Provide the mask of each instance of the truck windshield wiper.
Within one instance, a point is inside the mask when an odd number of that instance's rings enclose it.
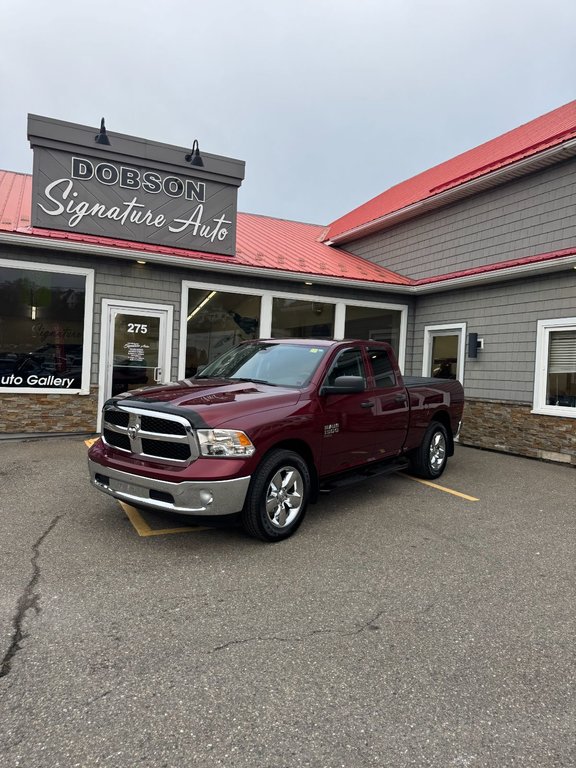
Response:
[[[254,377],[228,377],[233,381],[248,382],[259,383],[272,386],[276,386],[278,385],[267,380],[252,378]]]

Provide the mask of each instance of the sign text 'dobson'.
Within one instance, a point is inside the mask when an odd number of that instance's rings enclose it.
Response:
[[[102,184],[109,186],[118,185],[123,188],[133,190],[142,188],[145,192],[152,194],[163,192],[170,197],[177,198],[184,196],[186,200],[205,202],[206,196],[206,186],[204,182],[191,179],[182,179],[174,175],[163,175],[158,172],[149,170],[143,171],[135,167],[122,165],[117,166],[109,162],[102,162],[95,164],[88,159],[73,156],[71,166],[71,178],[87,180],[93,178]]]

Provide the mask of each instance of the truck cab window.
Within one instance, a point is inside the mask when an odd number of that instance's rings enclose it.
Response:
[[[361,351],[359,348],[343,350],[337,357],[332,365],[325,382],[329,386],[335,385],[336,378],[343,376],[361,376],[366,383],[366,373]]]
[[[376,388],[387,388],[396,386],[396,378],[392,364],[387,351],[383,349],[368,348],[367,351],[372,368]]]

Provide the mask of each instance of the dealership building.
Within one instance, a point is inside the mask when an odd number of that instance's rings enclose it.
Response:
[[[149,384],[185,378],[241,340],[257,338],[368,338],[390,342],[405,374],[457,378],[464,384],[467,400],[460,440],[465,444],[576,465],[576,102],[572,102],[399,184],[324,227],[237,212],[237,194],[244,177],[244,162],[191,148],[179,147],[30,114],[27,129],[34,156],[33,175],[0,170],[0,436],[97,432],[101,404],[112,395]]]

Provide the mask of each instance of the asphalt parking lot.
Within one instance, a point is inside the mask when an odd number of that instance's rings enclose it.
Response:
[[[329,768],[432,766],[439,768],[572,767],[576,766],[576,472],[574,468],[459,447],[437,489],[398,474],[322,495],[295,536],[275,546],[251,540],[237,528],[199,529],[152,516],[137,516],[89,486],[82,438],[40,440],[0,442],[0,664],[0,763],[7,768],[184,767]]]

